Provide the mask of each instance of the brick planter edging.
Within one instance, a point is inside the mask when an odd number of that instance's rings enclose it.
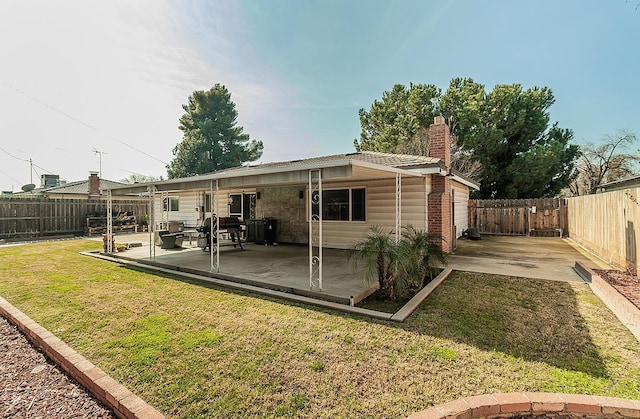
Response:
[[[640,418],[640,401],[600,396],[593,396],[578,394],[523,392],[525,393],[501,393],[480,395],[458,399],[448,403],[429,408],[411,415],[409,419],[465,419],[528,416],[539,416],[547,414],[557,414],[561,416],[569,416],[573,415],[585,418]]]
[[[113,379],[46,329],[34,321],[0,296],[0,314],[19,329],[35,347],[39,348],[49,359],[59,366],[97,398],[101,402],[111,409],[117,417],[128,419],[163,419],[165,416],[152,406],[148,404],[125,387]]]
[[[592,270],[580,262],[576,261],[574,268],[579,275],[589,281],[589,285],[591,289],[617,317],[623,325],[629,329],[639,342],[640,340],[640,309],[639,309],[605,280]]]

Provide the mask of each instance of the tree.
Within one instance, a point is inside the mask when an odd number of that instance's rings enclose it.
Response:
[[[241,165],[246,162],[255,161],[262,155],[263,145],[261,141],[250,140],[249,134],[243,133],[243,128],[237,125],[237,113],[235,105],[231,100],[231,96],[226,87],[217,84],[208,91],[195,91],[188,99],[188,103],[182,106],[185,112],[180,119],[179,129],[183,131],[183,139],[173,150],[174,158],[167,167],[169,178],[184,177],[211,172]]]
[[[142,183],[154,182],[163,180],[162,176],[158,177],[145,175],[134,173],[133,173],[126,178],[120,180],[120,182],[129,184]]]
[[[636,134],[621,130],[615,135],[605,137],[601,143],[597,145],[589,143],[582,147],[576,168],[577,176],[571,183],[569,189],[572,195],[594,194],[600,185],[634,175],[638,173],[638,162],[640,156],[626,152],[637,140]]]
[[[426,155],[428,151],[428,127],[433,121],[434,116],[438,115],[437,102],[440,96],[440,90],[433,85],[417,84],[410,84],[408,90],[404,85],[396,84],[390,92],[384,92],[381,101],[375,100],[370,110],[360,109],[359,114],[362,129],[359,141],[354,139],[354,145],[357,151],[374,151],[390,153],[397,153],[410,152],[414,154]]]
[[[536,87],[524,90],[520,84],[496,85],[491,92],[486,93],[484,87],[469,78],[463,79],[453,79],[440,102],[442,114],[453,122],[452,133],[459,141],[462,148],[473,154],[475,160],[482,164],[479,179],[481,186],[479,198],[526,198],[555,196],[571,182],[574,165],[579,150],[578,146],[570,144],[573,134],[571,130],[559,128],[556,122],[550,129],[548,109],[555,101],[551,89]]]
[[[468,78],[457,78],[452,80],[444,95],[436,86],[423,84],[395,85],[391,91],[383,93],[382,101],[375,100],[369,111],[360,108],[359,114],[362,129],[360,139],[353,142],[356,150],[428,155],[428,128],[436,115],[443,115],[448,120],[451,131],[451,163],[453,168],[481,182],[480,198],[521,198],[554,196],[570,183],[579,147],[570,144],[573,134],[571,130],[559,128],[556,122],[550,129],[548,108],[553,104],[554,98],[550,89],[536,87],[525,90],[518,84],[498,85],[488,94],[484,86]]]

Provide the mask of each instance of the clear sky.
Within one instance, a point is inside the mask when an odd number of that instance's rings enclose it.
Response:
[[[549,86],[557,99],[551,110],[551,120],[574,130],[576,143],[595,142],[621,128],[640,134],[640,0],[516,0],[391,1],[369,0],[124,1],[58,1],[4,0],[0,3],[0,190],[18,190],[32,181],[39,186],[39,174],[53,173],[68,181],[85,180],[90,171],[98,171],[102,155],[102,177],[119,181],[133,173],[166,177],[165,164],[172,160],[172,149],[183,138],[177,122],[190,93],[221,83],[229,89],[239,112],[239,123],[252,138],[264,141],[262,163],[353,151],[353,141],[360,133],[358,110],[369,107],[396,83],[432,83],[445,90],[453,77],[471,77],[491,89],[495,84],[520,83],[524,87]]]

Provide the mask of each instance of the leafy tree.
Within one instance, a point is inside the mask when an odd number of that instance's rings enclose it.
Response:
[[[480,198],[526,198],[555,196],[572,181],[574,163],[579,150],[577,146],[569,144],[574,136],[571,130],[559,128],[557,123],[549,128],[549,108],[555,100],[550,89],[536,87],[524,90],[519,84],[498,85],[489,93],[485,92],[484,86],[468,79],[453,79],[441,102],[441,109],[444,116],[454,120],[453,133],[459,140],[462,147],[471,153],[482,166],[479,178],[481,185]]]
[[[174,158],[167,167],[169,178],[186,177],[238,166],[246,162],[257,160],[262,155],[263,145],[261,141],[250,140],[249,134],[243,133],[243,128],[237,125],[237,113],[235,105],[231,100],[231,96],[226,87],[217,84],[208,91],[195,91],[188,99],[188,103],[182,106],[185,112],[180,119],[179,129],[183,131],[183,139],[173,150]]]
[[[140,183],[145,183],[158,181],[162,181],[164,177],[160,176],[161,177],[150,176],[134,173],[133,173],[126,178],[120,180],[120,182],[129,184]]]
[[[360,140],[353,141],[357,150],[361,150],[428,155],[428,128],[435,115],[443,115],[448,119],[451,130],[452,167],[481,182],[480,198],[521,198],[555,196],[570,183],[579,147],[570,144],[573,135],[571,130],[559,128],[556,123],[549,129],[549,107],[555,102],[551,89],[535,87],[525,90],[518,84],[498,85],[488,94],[485,87],[469,78],[457,78],[452,80],[444,95],[434,85],[410,84],[408,89],[402,85],[397,85],[389,92],[384,92],[381,101],[375,100],[369,111],[361,109],[359,113],[362,129]]]
[[[596,145],[589,143],[582,147],[576,168],[577,176],[570,185],[569,189],[572,195],[594,194],[600,185],[634,175],[638,173],[638,164],[639,156],[627,152],[628,148],[637,141],[636,134],[620,130],[615,136],[607,136],[600,144]]]
[[[354,145],[357,151],[374,151],[390,153],[400,153],[410,151],[414,154],[426,155],[428,151],[428,127],[433,121],[433,117],[438,115],[437,101],[440,95],[439,89],[433,85],[417,84],[410,84],[408,90],[404,85],[396,84],[390,92],[384,92],[381,101],[375,100],[370,110],[360,109],[359,114],[362,129],[359,141],[354,139]]]

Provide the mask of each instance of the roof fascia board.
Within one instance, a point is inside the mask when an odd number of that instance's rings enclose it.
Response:
[[[409,170],[392,166],[387,166],[374,163],[367,162],[356,160],[351,160],[351,165],[355,166],[387,172],[396,174],[397,173],[408,176],[420,177],[424,175],[418,171],[413,170]]]
[[[457,182],[466,186],[467,186],[472,189],[478,191],[480,190],[480,185],[475,182],[469,180],[456,174],[453,174],[452,179]]]

